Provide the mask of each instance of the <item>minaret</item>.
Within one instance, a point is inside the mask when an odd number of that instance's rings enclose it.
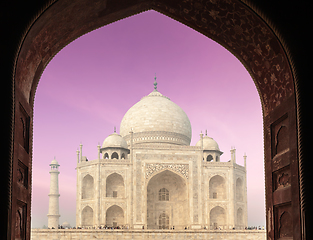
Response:
[[[231,153],[231,161],[232,163],[236,163],[236,151],[235,147],[232,147],[230,151]]]
[[[201,146],[201,160],[204,161],[203,148],[203,135],[202,130],[200,134]]]
[[[98,147],[97,145],[98,151],[98,160],[100,160],[101,147],[99,143],[98,142]]]
[[[48,196],[49,196],[49,211],[47,217],[48,215],[48,228],[51,228],[58,229],[60,215],[59,214],[59,198],[60,196],[59,191],[58,176],[60,172],[58,171],[58,167],[60,166],[56,160],[55,159],[50,163],[51,169],[49,173],[50,173],[50,192]]]
[[[247,157],[245,152],[243,157],[244,159],[244,166],[246,170],[246,161]]]
[[[82,151],[82,146],[84,145],[80,144],[80,162],[82,162],[82,156],[83,158]]]

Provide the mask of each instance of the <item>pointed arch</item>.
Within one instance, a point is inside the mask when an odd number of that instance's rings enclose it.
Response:
[[[168,214],[171,225],[176,226],[175,229],[182,229],[188,225],[189,213],[189,207],[187,199],[188,199],[188,192],[186,180],[182,177],[176,173],[169,170],[164,170],[155,175],[148,181],[147,188],[147,229],[159,229],[160,227],[159,216],[163,213]],[[168,212],[170,208],[173,209],[171,213]],[[162,229],[164,224],[160,224],[163,226]]]
[[[218,175],[216,175],[212,177],[209,182],[209,198],[212,199],[226,199],[226,185],[225,180],[222,176]]]
[[[116,173],[111,173],[106,179],[106,197],[123,198],[125,197],[125,193],[124,180],[122,176],[120,174]]]
[[[237,178],[236,183],[236,200],[239,201],[243,201],[244,199],[244,193],[243,182],[241,178]]]
[[[210,228],[213,229],[217,229],[222,228],[220,229],[225,229],[227,228],[226,223],[226,214],[225,209],[219,206],[217,206],[212,209],[211,210],[209,216],[210,214]]]
[[[106,225],[110,227],[114,227],[121,226],[125,224],[124,221],[124,213],[123,209],[120,206],[114,205],[110,207],[109,207],[106,212]]]
[[[88,174],[83,178],[82,183],[81,195],[82,199],[89,199],[93,198],[94,194],[94,178],[89,174]]]
[[[119,156],[117,152],[113,152],[111,156],[111,159],[119,159]]]
[[[237,226],[241,229],[242,229],[244,224],[243,217],[243,210],[240,206],[237,210]]]
[[[209,154],[206,159],[207,162],[211,162],[213,160],[213,156]]]
[[[86,206],[82,211],[81,216],[81,220],[82,226],[92,226],[94,225],[93,216],[93,210],[90,206]]]

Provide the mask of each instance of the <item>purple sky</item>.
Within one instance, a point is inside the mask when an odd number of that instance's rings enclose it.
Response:
[[[237,163],[243,165],[243,154],[247,153],[248,209],[248,225],[265,225],[262,114],[260,99],[253,81],[245,68],[231,53],[215,42],[190,28],[155,11],[148,11],[111,24],[80,37],[60,51],[50,62],[42,75],[35,98],[34,122],[32,220],[32,227],[37,228],[47,224],[49,182],[50,184],[49,165],[55,156],[60,165],[59,185],[60,191],[60,224],[67,220],[73,227],[75,225],[76,205],[76,152],[81,142],[83,146],[83,154],[90,160],[97,158],[97,145],[113,132],[115,125],[118,133],[121,120],[128,109],[153,90],[154,77],[156,72],[159,91],[181,107],[189,117],[192,127],[192,146],[198,141],[200,132],[207,129],[208,135],[216,140],[223,154],[220,161],[229,161],[231,145],[237,148]]]

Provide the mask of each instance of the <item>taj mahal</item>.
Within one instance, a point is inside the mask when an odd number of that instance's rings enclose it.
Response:
[[[122,226],[131,229],[243,229],[247,226],[247,208],[246,167],[236,164],[235,149],[231,149],[231,160],[221,163],[220,158],[223,153],[219,148],[218,144],[212,137],[202,134],[195,146],[190,146],[191,138],[191,126],[188,116],[181,108],[157,90],[157,84],[155,80],[153,91],[130,108],[124,116],[120,125],[120,135],[115,131],[104,140],[102,146],[98,145],[98,159],[88,160],[82,153],[82,144],[77,152],[77,168],[76,226],[86,227],[99,226],[108,226],[113,227]],[[246,155],[243,160],[246,164]]]
[[[219,148],[218,143],[210,136],[201,133],[198,141],[195,146],[190,146],[191,138],[191,126],[188,116],[181,108],[157,90],[157,83],[155,78],[154,89],[151,93],[144,97],[127,111],[120,124],[120,135],[115,131],[104,140],[102,146],[98,145],[98,158],[94,160],[88,160],[82,153],[82,143],[77,151],[77,167],[76,226],[83,229],[103,227],[130,229],[137,230],[141,229],[196,230],[204,229],[211,230],[244,230],[247,226],[247,195],[246,172],[246,156],[244,156],[244,166],[238,165],[236,161],[236,149],[231,149],[231,159],[225,162],[220,160],[223,153]],[[57,228],[59,216],[58,203],[58,162],[54,159],[50,165],[51,182],[49,200],[48,226]]]

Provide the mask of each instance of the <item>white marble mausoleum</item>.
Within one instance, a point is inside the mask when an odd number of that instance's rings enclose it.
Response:
[[[188,117],[184,111],[167,97],[158,92],[155,81],[154,90],[130,108],[124,116],[120,125],[120,134],[114,132],[105,139],[102,146],[98,146],[98,158],[94,160],[88,160],[82,153],[82,144],[77,152],[77,195],[76,226],[85,227],[95,227],[104,226],[115,227],[120,226],[131,229],[224,229],[244,229],[247,225],[246,156],[244,156],[244,167],[236,163],[235,149],[231,149],[231,160],[221,161],[222,152],[219,148],[218,143],[211,137],[201,134],[199,140],[195,146],[190,146],[191,138],[191,125]]]

